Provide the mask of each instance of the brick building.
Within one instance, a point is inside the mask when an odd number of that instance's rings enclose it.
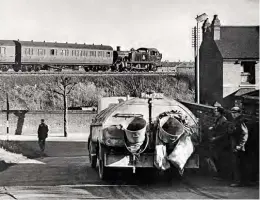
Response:
[[[205,20],[202,27],[203,37],[200,49],[200,95],[201,103],[211,105],[216,101],[220,102],[223,106],[228,107],[235,105],[236,93],[240,93],[244,91],[249,91],[251,92],[259,88],[259,26],[221,26],[220,20],[215,14],[211,24],[208,20]]]

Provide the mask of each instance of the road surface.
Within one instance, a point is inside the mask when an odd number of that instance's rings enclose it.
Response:
[[[22,141],[23,144],[34,151],[34,159],[40,162],[34,163],[21,163],[12,165],[0,172],[0,200],[11,199],[22,199],[26,200],[37,199],[108,199],[185,199],[200,199],[247,198],[251,198],[259,199],[259,191],[258,186],[252,187],[234,188],[230,188],[228,182],[222,181],[215,181],[208,177],[203,177],[189,173],[181,179],[174,178],[172,179],[165,175],[158,176],[152,175],[152,171],[137,170],[137,174],[133,175],[130,170],[115,171],[115,179],[108,181],[101,181],[98,177],[97,170],[91,168],[88,159],[87,144],[84,142],[48,141],[46,148],[47,157],[41,158],[37,158],[38,147],[36,141]]]

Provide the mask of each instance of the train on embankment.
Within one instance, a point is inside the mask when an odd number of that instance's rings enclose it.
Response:
[[[20,71],[24,72],[28,72],[53,69],[57,71],[61,71],[64,69],[78,70],[81,68],[87,72],[110,71],[116,71],[120,72],[125,71],[137,71],[144,72],[156,71],[161,65],[162,54],[155,48],[144,48],[132,49],[129,51],[121,51],[120,47],[119,45],[115,51],[110,45],[83,44],[71,43],[44,42],[9,40],[0,40],[0,71],[5,72],[12,68],[16,72]]]

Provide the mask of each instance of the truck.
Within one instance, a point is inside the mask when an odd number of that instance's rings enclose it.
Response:
[[[98,171],[100,179],[108,179],[111,169],[132,168],[133,174],[140,168],[155,168],[159,170],[166,170],[170,167],[175,167],[182,173],[185,168],[199,168],[199,156],[196,152],[196,147],[200,141],[200,135],[198,125],[198,120],[192,112],[182,104],[176,100],[165,97],[162,93],[147,92],[142,94],[138,97],[126,100],[116,104],[112,104],[108,107],[100,111],[92,121],[90,125],[90,132],[88,142],[89,159],[92,169],[98,167]],[[192,141],[192,144],[186,142],[184,146],[188,146],[192,147],[188,154],[181,155],[184,150],[180,149],[184,145],[179,143],[186,141]],[[165,126],[171,118],[168,128]],[[165,149],[163,154],[160,149]],[[177,158],[182,155],[181,159]],[[184,163],[180,164],[183,159]],[[187,137],[184,137],[185,133]],[[166,161],[163,163],[159,162]]]

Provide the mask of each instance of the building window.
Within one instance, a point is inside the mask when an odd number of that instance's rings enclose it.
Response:
[[[242,62],[241,65],[242,63],[244,75],[248,75],[247,76],[246,80],[247,79],[245,82],[247,82],[251,84],[255,84],[256,83],[255,74],[255,62]]]

